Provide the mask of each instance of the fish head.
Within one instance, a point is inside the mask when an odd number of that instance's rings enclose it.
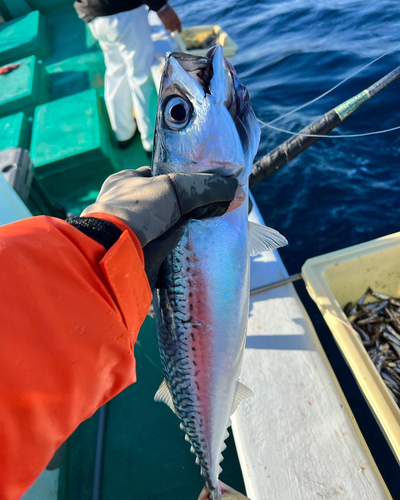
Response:
[[[221,45],[216,45],[204,56],[195,56],[184,53],[168,53],[161,82],[156,124],[153,160],[153,174],[172,172],[194,173],[199,172],[213,172],[238,178],[240,185],[245,186],[258,148],[260,136],[260,129],[249,99],[248,91],[239,81],[233,66],[224,58]]]

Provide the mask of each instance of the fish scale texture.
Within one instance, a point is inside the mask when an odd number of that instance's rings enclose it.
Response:
[[[201,473],[207,483],[210,483],[210,465],[207,459],[207,445],[204,430],[204,425],[199,406],[200,397],[196,392],[199,388],[198,382],[195,377],[198,372],[196,360],[191,355],[194,348],[192,344],[198,332],[199,325],[194,323],[191,314],[193,306],[193,295],[189,290],[193,276],[190,272],[196,260],[194,256],[188,254],[189,243],[186,232],[176,250],[167,259],[165,269],[170,269],[164,275],[163,286],[164,288],[158,291],[158,307],[155,307],[162,366],[170,389],[172,394],[175,410],[182,422],[182,426],[185,431],[192,446],[191,451],[196,454],[196,462],[201,468]]]

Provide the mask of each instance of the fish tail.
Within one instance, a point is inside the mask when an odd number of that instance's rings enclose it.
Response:
[[[216,493],[216,491],[211,491],[205,486],[197,500],[251,500],[244,495],[238,492],[220,481],[219,482],[220,490],[220,494]]]

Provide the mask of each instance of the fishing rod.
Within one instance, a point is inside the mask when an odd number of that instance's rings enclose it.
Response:
[[[275,172],[319,140],[323,136],[339,125],[361,105],[400,76],[400,66],[399,66],[371,86],[329,111],[319,119],[306,127],[299,132],[253,164],[252,171],[249,181],[250,189]]]

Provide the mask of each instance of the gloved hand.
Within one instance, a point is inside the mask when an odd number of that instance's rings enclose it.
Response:
[[[160,9],[156,12],[159,18],[162,22],[165,29],[171,31],[171,32],[176,31],[181,32],[182,30],[181,22],[178,15],[172,7],[167,3]]]
[[[136,170],[124,170],[109,177],[103,185],[95,202],[83,211],[82,216],[97,212],[111,214],[121,219],[131,228],[138,238],[143,248],[145,259],[145,269],[152,289],[155,285],[159,269],[166,257],[179,241],[184,231],[185,226],[190,219],[201,219],[223,215],[228,209],[231,202],[234,198],[238,183],[237,179],[224,177],[214,174],[169,174],[152,177],[150,167],[143,167]]]

